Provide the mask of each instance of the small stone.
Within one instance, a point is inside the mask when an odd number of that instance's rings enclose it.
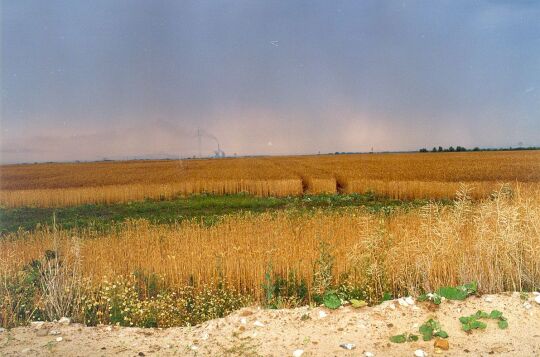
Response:
[[[140,357],[145,356],[144,352],[140,352],[139,351],[138,356],[142,356]]]
[[[421,349],[417,349],[414,353],[414,356],[417,357],[426,357],[427,355],[427,353]]]
[[[264,323],[261,322],[257,320],[257,321],[254,322],[254,325],[258,327],[263,327],[265,326]]]
[[[111,330],[112,332],[112,327],[111,326],[107,326],[105,329],[105,330],[110,332]]]
[[[324,318],[328,315],[327,314],[326,312],[321,310],[318,314],[319,318]]]
[[[540,295],[537,295],[534,299],[534,300],[536,303],[540,304]]]
[[[366,351],[363,353],[364,357],[373,357],[375,356],[372,352]]]
[[[203,335],[201,337],[202,340],[207,340],[209,338],[209,334],[207,333],[203,333]]]
[[[245,309],[240,312],[240,316],[244,316],[244,317],[248,316],[253,315],[253,311],[252,311],[248,309]]]
[[[69,325],[71,322],[70,318],[66,317],[62,317],[58,322],[60,324],[65,325]]]
[[[199,347],[195,345],[191,345],[190,349],[194,351],[198,350]]]
[[[25,348],[22,350],[21,351],[22,354],[26,354],[26,353],[30,352],[31,349],[29,348]]]
[[[523,307],[528,310],[532,308],[532,305],[528,302],[527,301],[523,303]]]
[[[31,323],[30,321],[30,326],[34,328],[35,329],[41,329],[43,327],[44,323],[43,321],[32,321]]]
[[[0,333],[3,333],[5,330],[5,328],[1,328],[0,326]]]
[[[247,319],[245,318],[241,318],[240,321],[240,323],[245,324],[247,324]]]
[[[52,330],[48,333],[51,335],[60,335],[61,333],[60,331],[56,330]]]
[[[484,301],[490,303],[494,301],[494,298],[491,296],[486,296],[484,299]]]
[[[57,337],[56,340],[56,342],[60,342],[64,339],[61,337]]]
[[[43,337],[48,335],[49,334],[49,330],[47,329],[40,329],[36,331],[36,335],[39,337]]]
[[[299,349],[295,350],[293,353],[293,357],[299,357],[303,355],[304,351],[305,350]]]
[[[434,347],[443,350],[449,350],[449,343],[446,339],[442,339],[438,338],[434,341]]]
[[[356,348],[356,345],[352,343],[344,343],[346,344],[341,344],[340,347],[343,348],[347,350],[352,350]]]

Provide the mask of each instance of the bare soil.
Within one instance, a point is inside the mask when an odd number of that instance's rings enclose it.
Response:
[[[540,305],[530,297],[530,306],[526,307],[518,292],[469,298],[465,301],[444,301],[439,307],[427,302],[406,306],[401,305],[398,300],[389,301],[377,306],[355,309],[349,306],[332,311],[322,307],[275,310],[268,310],[255,307],[243,309],[221,319],[212,320],[194,327],[159,329],[127,328],[112,326],[87,327],[77,324],[44,323],[41,327],[32,326],[16,328],[0,332],[0,356],[7,356],[169,356],[292,356],[296,350],[296,356],[367,356],[369,351],[375,356],[414,356],[415,351],[421,349],[429,356],[540,356]],[[391,343],[388,337],[406,332],[418,334],[418,326],[430,318],[437,319],[448,334],[449,350],[445,351],[434,347],[434,341],[407,342],[402,344]],[[461,328],[458,317],[472,314],[481,309],[489,312],[494,309],[502,311],[510,326],[505,330],[499,329],[495,321],[489,319],[487,329],[466,333]],[[355,344],[354,349],[348,350],[339,346],[348,343]]]

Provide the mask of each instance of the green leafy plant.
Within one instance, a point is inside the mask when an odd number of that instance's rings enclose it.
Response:
[[[433,337],[448,338],[448,333],[443,330],[442,329],[440,324],[437,320],[430,319],[429,320],[419,327],[419,331],[422,335],[424,341],[430,341]]]
[[[331,309],[336,309],[340,307],[341,305],[341,300],[336,293],[337,292],[331,291],[329,291],[324,294],[323,299],[323,304],[327,307]]]
[[[455,287],[443,287],[439,288],[436,292],[423,294],[418,297],[418,301],[430,301],[437,305],[441,303],[443,297],[450,300],[465,300],[469,296],[477,293],[478,285],[477,287],[477,282],[473,282]]]
[[[414,334],[403,333],[403,334],[392,336],[390,337],[390,341],[394,343],[398,343],[413,342],[418,341],[418,336]]]
[[[352,306],[352,307],[357,308],[361,308],[367,306],[367,302],[363,300],[351,299],[350,302]]]
[[[462,285],[454,287],[442,287],[435,293],[450,300],[464,300],[471,295],[476,294],[477,290],[477,282],[473,282],[471,283]]]
[[[463,330],[468,332],[474,329],[483,329],[487,328],[487,323],[478,320],[482,319],[491,319],[498,320],[498,327],[501,329],[507,329],[508,325],[507,319],[504,317],[502,312],[497,310],[493,310],[488,314],[486,311],[478,310],[475,314],[468,316],[464,316],[459,318],[460,323],[461,322]]]
[[[442,297],[436,293],[426,293],[428,294],[423,294],[418,297],[417,300],[420,301],[430,301],[437,305],[441,304],[442,300]]]

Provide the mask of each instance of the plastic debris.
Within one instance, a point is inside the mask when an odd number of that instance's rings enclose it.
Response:
[[[414,353],[414,356],[417,357],[426,357],[427,355],[427,353],[425,351],[421,349],[417,349]]]
[[[64,339],[61,337],[57,337],[56,340],[56,342],[60,342]]]
[[[536,303],[540,304],[540,295],[537,295],[534,300]]]
[[[373,357],[375,356],[372,352],[366,351],[363,353],[364,357]]]
[[[494,301],[494,298],[491,296],[486,296],[484,299],[484,301],[490,303]]]
[[[356,345],[351,343],[347,343],[343,344],[340,344],[340,347],[348,350],[352,350],[356,348]]]
[[[327,313],[326,312],[321,310],[318,314],[319,318],[323,318],[327,316]]]
[[[261,322],[257,320],[257,321],[254,322],[254,325],[258,327],[264,327],[265,325]]]
[[[298,349],[294,351],[293,354],[294,357],[299,357],[303,355],[304,351],[305,350],[299,349]]]

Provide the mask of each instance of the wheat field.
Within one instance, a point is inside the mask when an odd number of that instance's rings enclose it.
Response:
[[[334,279],[347,274],[353,283],[380,297],[385,290],[396,294],[429,291],[442,286],[477,280],[483,292],[518,291],[540,287],[540,191],[512,191],[506,186],[489,199],[479,202],[471,201],[463,189],[453,205],[443,206],[433,203],[413,211],[397,211],[389,215],[368,213],[360,210],[295,215],[286,213],[236,216],[228,216],[214,226],[205,227],[195,222],[186,222],[172,226],[154,226],[145,221],[129,221],[120,230],[108,233],[43,229],[32,232],[18,232],[0,239],[3,269],[15,272],[33,259],[38,259],[48,249],[66,253],[76,247],[81,256],[83,276],[99,284],[103,279],[128,275],[140,270],[162,276],[170,286],[182,287],[192,281],[201,284],[214,283],[221,278],[239,291],[262,299],[261,283],[269,266],[275,274],[286,276],[292,273],[312,285],[315,262],[319,254],[321,241],[327,242],[335,259]]]
[[[371,191],[377,194],[397,199],[436,198],[452,198],[461,183],[467,183],[472,186],[471,196],[475,198],[485,197],[502,183],[514,184],[519,183],[535,187],[540,181],[540,151],[503,152],[429,153],[330,155],[308,156],[237,158],[196,160],[143,161],[6,165],[0,167],[0,205],[7,207],[36,206],[41,207],[67,206],[89,203],[111,203],[147,199],[167,199],[177,196],[203,193],[222,194],[233,194],[243,192],[259,196],[291,196],[304,194],[337,193],[363,193]]]

